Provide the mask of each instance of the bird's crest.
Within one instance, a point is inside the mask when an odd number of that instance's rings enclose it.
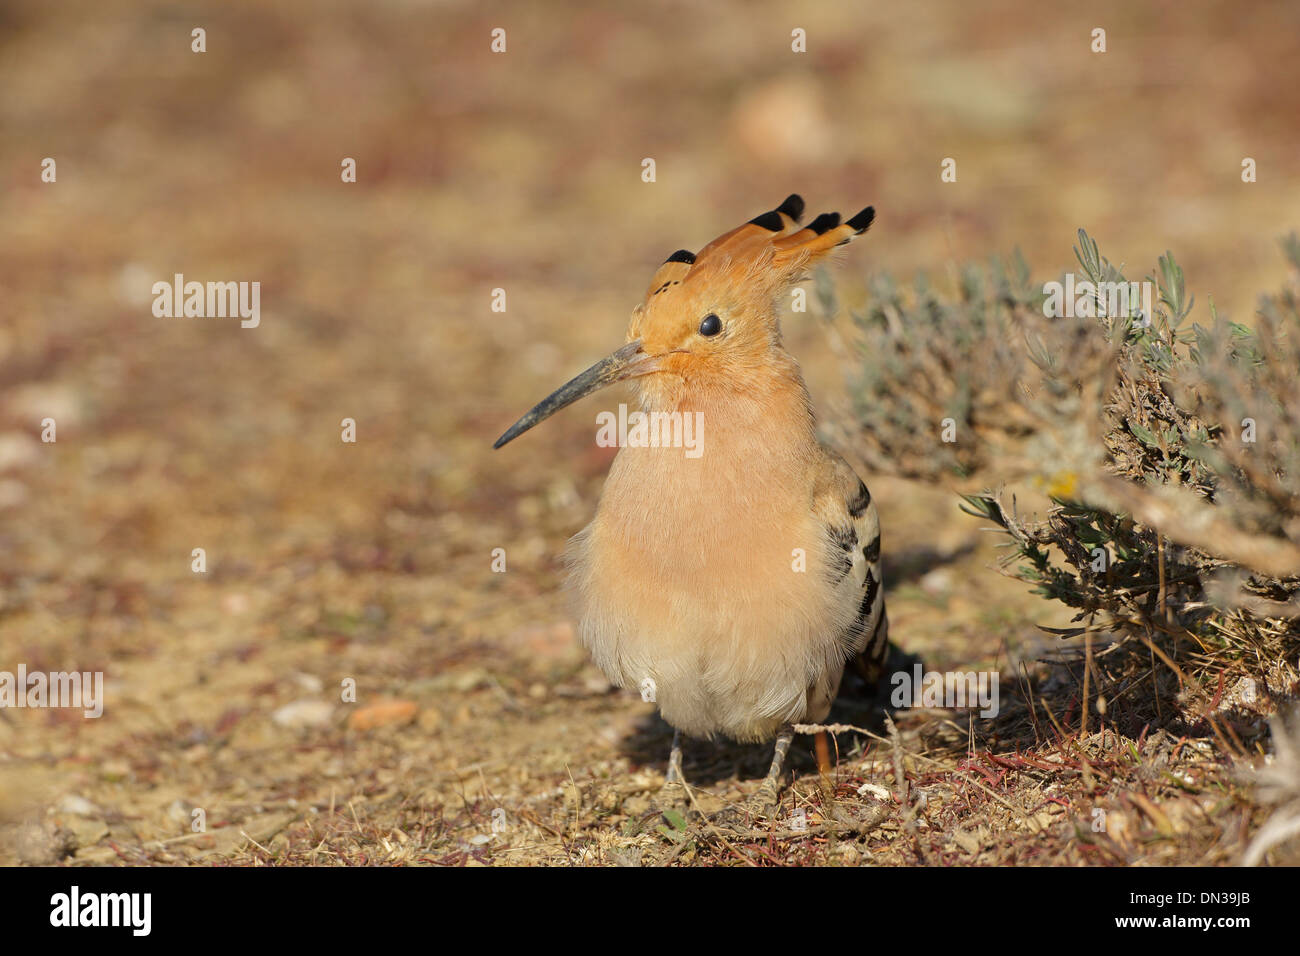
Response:
[[[778,291],[806,277],[809,268],[833,250],[866,231],[874,220],[874,207],[868,207],[843,222],[838,213],[824,213],[800,229],[805,203],[799,195],[791,194],[779,206],[716,238],[696,254],[683,250],[674,253],[655,273],[647,290],[647,303],[687,280],[711,276],[744,285],[759,284]]]

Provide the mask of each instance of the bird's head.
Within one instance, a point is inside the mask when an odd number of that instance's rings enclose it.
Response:
[[[806,277],[811,266],[844,243],[866,231],[875,216],[871,206],[842,223],[837,213],[823,214],[801,229],[804,201],[792,194],[780,206],[711,241],[697,255],[684,250],[674,253],[655,271],[643,302],[634,309],[625,345],[555,391],[521,418],[495,442],[498,448],[580,398],[621,380],[636,379],[650,406],[669,409],[689,390],[746,389],[762,378],[781,344],[776,300],[792,285]]]

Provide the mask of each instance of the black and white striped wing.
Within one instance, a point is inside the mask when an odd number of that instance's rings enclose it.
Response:
[[[825,525],[831,557],[830,568],[838,599],[855,607],[854,619],[841,637],[848,660],[858,659],[855,666],[872,684],[878,679],[888,653],[888,629],[881,568],[881,538],[879,518],[868,488],[847,463],[833,452],[826,451],[834,467],[829,477],[818,490],[813,509]]]

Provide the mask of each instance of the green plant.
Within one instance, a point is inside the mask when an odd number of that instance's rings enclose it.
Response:
[[[1008,536],[1007,572],[1033,586],[1037,594],[1075,609],[1075,627],[1057,632],[1064,638],[1101,635],[1121,646],[1133,641],[1137,655],[1109,650],[1106,667],[1095,665],[1095,693],[1130,695],[1144,718],[1165,693],[1191,723],[1233,707],[1264,713],[1296,690],[1296,663],[1300,650],[1300,392],[1300,315],[1295,284],[1262,299],[1251,325],[1228,321],[1210,305],[1203,324],[1192,319],[1195,300],[1172,253],[1164,254],[1142,284],[1130,285],[1123,268],[1104,257],[1082,229],[1075,252],[1081,271],[1064,285],[1083,290],[1053,311],[1046,287],[1033,287],[1021,258],[958,274],[955,295],[944,300],[921,278],[907,295],[889,278],[876,280],[867,310],[853,317],[864,338],[851,377],[856,416],[848,441],[875,469],[927,480],[980,482],[987,491],[963,494],[963,511],[994,523]],[[1019,515],[1011,487],[1029,482],[1048,493],[1052,503],[1043,519]],[[1178,679],[1141,701],[1135,667],[1153,667],[1157,655]],[[1300,240],[1293,234],[1281,244],[1293,269],[1300,271]]]

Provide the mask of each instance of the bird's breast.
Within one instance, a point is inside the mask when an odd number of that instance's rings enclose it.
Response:
[[[828,579],[824,531],[811,512],[811,473],[805,459],[795,451],[774,448],[747,438],[689,459],[677,448],[623,448],[615,459],[594,521],[574,539],[570,549],[570,582],[583,640],[606,675],[623,687],[643,687],[649,677],[665,719],[687,732],[704,735],[719,731],[740,739],[761,739],[787,720],[801,719],[807,690],[838,664],[837,636],[845,618]]]

